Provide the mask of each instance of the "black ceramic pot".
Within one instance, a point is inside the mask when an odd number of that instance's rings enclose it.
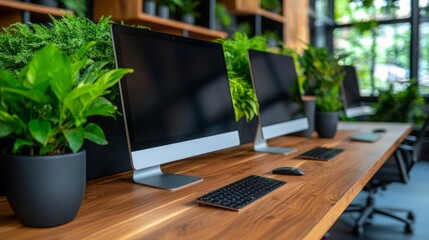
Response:
[[[155,15],[156,11],[156,5],[155,1],[144,1],[144,9],[143,9],[145,13],[151,15]]]
[[[316,114],[315,121],[315,125],[317,133],[320,138],[333,138],[335,135],[337,130],[338,120],[339,117],[338,112],[317,112]]]
[[[1,162],[3,173],[5,192],[9,203],[18,219],[25,225],[32,227],[51,227],[61,225],[72,221],[75,217],[80,207],[84,195],[86,179],[86,152],[83,150],[74,154],[53,155],[47,156],[20,156],[8,154],[3,150]]]

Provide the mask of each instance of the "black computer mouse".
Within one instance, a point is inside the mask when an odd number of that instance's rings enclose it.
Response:
[[[288,175],[295,175],[300,176],[304,174],[305,173],[301,170],[297,168],[291,167],[278,167],[280,168],[273,169],[272,172],[273,174]]]
[[[386,132],[386,129],[384,128],[377,128],[373,129],[373,132],[376,133],[382,133]]]

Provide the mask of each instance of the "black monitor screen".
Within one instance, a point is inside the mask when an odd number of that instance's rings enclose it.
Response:
[[[249,56],[251,64],[252,77],[254,86],[260,106],[260,115],[263,127],[275,124],[303,118],[305,117],[305,115],[297,80],[297,75],[295,69],[293,57],[276,54],[252,50],[249,50]]]
[[[345,71],[345,78],[342,84],[342,89],[343,95],[345,98],[347,107],[354,107],[358,106],[361,102],[361,97],[360,95],[358,82],[355,68],[352,66],[343,66],[343,67]]]
[[[118,67],[134,68],[134,72],[121,80],[121,91],[126,115],[128,132],[132,150],[144,149],[204,137],[236,130],[235,121],[222,46],[220,44],[164,34],[148,30],[115,25],[117,36],[114,40]]]

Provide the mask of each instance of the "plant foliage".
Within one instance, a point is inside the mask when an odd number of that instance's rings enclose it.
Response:
[[[64,153],[69,150],[76,152],[80,150],[85,138],[98,144],[107,144],[102,129],[96,124],[87,122],[87,118],[91,116],[101,116],[114,117],[117,113],[117,107],[102,96],[108,93],[108,89],[115,85],[126,73],[131,73],[132,69],[123,69],[107,70],[108,61],[93,61],[85,55],[96,42],[85,43],[75,54],[69,56],[61,52],[54,44],[48,44],[34,54],[34,58],[25,66],[17,78],[11,72],[1,69],[0,74],[0,137],[8,137],[15,140],[12,150],[14,154],[37,155]]]
[[[266,39],[261,36],[256,36],[249,38],[245,33],[236,32],[231,39],[222,39],[218,40],[223,46],[230,84],[233,103],[235,112],[235,116],[237,121],[245,116],[247,121],[252,120],[255,115],[258,115],[258,111],[259,105],[251,83],[251,79],[248,61],[247,51],[250,49],[261,50],[266,50]]]
[[[215,16],[221,25],[227,29],[228,29],[231,27],[232,23],[232,18],[228,10],[224,4],[220,3],[216,3],[215,8]]]
[[[179,13],[183,15],[190,14],[194,16],[195,17],[199,17],[199,13],[196,10],[197,6],[201,3],[199,1],[193,0],[171,0],[171,1],[175,7],[176,8],[178,9]]]
[[[316,96],[316,105],[319,110],[325,112],[337,111],[341,108],[342,104],[340,92],[340,87],[345,75],[343,68],[338,63],[339,59],[328,52],[327,48],[317,48],[311,45],[306,49],[300,59],[300,64],[303,70],[304,75],[306,79],[303,83],[302,87],[305,95],[312,95]]]
[[[282,7],[282,5],[281,0],[261,0],[260,3],[262,8],[266,9],[275,13],[281,13]]]
[[[35,52],[48,44],[54,44],[64,53],[68,55],[72,54],[87,42],[93,41],[97,44],[87,51],[87,56],[95,61],[107,61],[107,68],[115,68],[114,56],[110,32],[110,25],[112,22],[109,17],[101,17],[97,24],[88,19],[74,16],[70,14],[67,14],[61,18],[57,19],[51,16],[52,22],[47,26],[35,23],[28,23],[28,26],[22,23],[16,23],[6,28],[3,28],[4,32],[0,32],[0,68],[10,71],[17,77],[23,67],[27,65],[32,58]],[[112,100],[116,99],[119,94],[119,90],[116,86],[109,95],[108,98]]]
[[[73,11],[74,11],[75,14],[80,17],[85,17],[86,15],[87,8],[87,4],[86,0],[60,0],[66,7],[67,8]]]
[[[76,17],[70,14],[67,14],[61,18],[57,19],[51,16],[52,22],[47,26],[42,24],[28,23],[28,26],[22,23],[17,23],[13,24],[9,27],[3,28],[4,32],[0,34],[0,68],[10,71],[16,76],[21,72],[22,68],[28,64],[36,51],[51,43],[57,46],[60,51],[68,55],[72,54],[78,49],[88,42],[95,41],[97,44],[87,51],[87,56],[95,61],[107,61],[107,68],[115,68],[113,51],[110,33],[110,18],[100,18],[97,24],[88,19]]]
[[[418,126],[421,126],[423,124],[426,117],[426,114],[423,109],[425,103],[424,99],[420,94],[418,90],[418,82],[414,79],[410,79],[410,81],[403,91],[395,92],[393,84],[389,84],[389,88],[385,90],[379,90],[380,92],[377,103],[372,106],[376,109],[376,114],[372,115],[370,118],[371,121],[391,122],[393,121],[398,122],[404,122],[413,123]]]

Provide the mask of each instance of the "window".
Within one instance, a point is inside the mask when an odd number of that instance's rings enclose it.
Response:
[[[363,96],[378,96],[378,89],[385,89],[392,83],[396,90],[400,90],[409,79],[413,77],[419,81],[419,91],[429,98],[429,0],[313,0],[313,7],[319,1],[328,2],[329,9],[326,17],[330,16],[334,23],[327,31],[327,47],[346,57],[343,60],[345,64],[352,64],[356,66]],[[320,36],[314,36],[316,40]]]

